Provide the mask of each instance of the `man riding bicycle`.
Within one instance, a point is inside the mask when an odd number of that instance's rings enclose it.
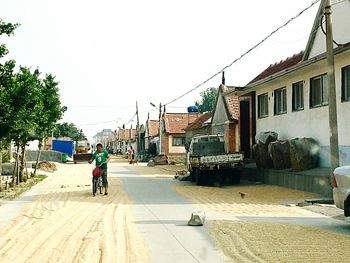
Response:
[[[102,178],[103,186],[105,190],[104,196],[108,194],[108,190],[107,171],[107,164],[110,160],[110,158],[109,154],[107,150],[103,149],[103,145],[100,143],[99,142],[96,146],[96,150],[93,154],[91,159],[87,162],[92,163],[95,159],[95,163],[96,167],[100,167],[103,171]]]

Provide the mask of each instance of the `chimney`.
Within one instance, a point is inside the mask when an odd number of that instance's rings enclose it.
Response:
[[[222,84],[225,85],[225,73],[223,70],[222,75]]]

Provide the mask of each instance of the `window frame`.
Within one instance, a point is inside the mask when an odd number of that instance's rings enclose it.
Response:
[[[346,102],[350,101],[350,71],[350,65],[348,65],[341,68],[341,100],[342,102]],[[348,73],[349,75],[349,82],[346,82],[347,86],[347,88],[345,84],[346,79],[346,77]],[[347,74],[346,73],[345,75],[345,72],[347,72]],[[348,90],[345,89],[348,88]]]
[[[274,95],[274,115],[279,115],[288,113],[287,112],[287,91],[286,87],[280,87],[282,88],[275,89],[273,93]],[[281,99],[280,103],[281,107],[281,109],[278,108],[278,104],[279,105],[277,100],[278,100]]]
[[[185,136],[172,136],[172,146],[174,147],[178,147],[185,146],[185,140],[186,140]],[[175,139],[178,139],[181,138],[183,142],[183,144],[175,144]]]
[[[328,74],[324,73],[314,77],[310,78],[310,86],[309,90],[310,90],[309,98],[310,106],[309,104],[310,109],[322,107],[328,105],[328,92],[327,75]],[[319,104],[313,103],[313,92],[315,92],[316,87],[313,87],[312,84],[315,79],[321,79],[322,86],[321,86],[319,92],[318,90],[320,97],[320,102]],[[327,93],[327,94],[324,93],[325,89]],[[325,100],[324,101],[325,96],[327,99]]]
[[[292,84],[292,110],[293,112],[300,111],[304,110],[304,81],[299,81]],[[298,90],[299,88],[299,92],[298,96],[295,96],[297,88]],[[300,105],[296,105],[297,103],[297,99],[300,99],[299,104]]]
[[[269,116],[269,105],[268,101],[269,101],[268,93],[267,92],[262,94],[261,94],[257,96],[258,98],[258,118],[260,119],[265,118]],[[266,97],[266,103],[264,103],[266,107],[266,112],[263,113],[265,114],[262,114],[261,109],[261,98],[264,98],[262,97]]]

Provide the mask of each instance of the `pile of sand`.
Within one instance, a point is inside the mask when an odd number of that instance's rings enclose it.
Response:
[[[57,171],[57,167],[56,167],[55,163],[46,161],[41,161],[43,162],[38,163],[38,169],[43,171],[52,172]]]

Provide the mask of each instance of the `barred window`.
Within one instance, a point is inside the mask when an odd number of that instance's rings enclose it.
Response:
[[[347,66],[342,68],[342,101],[350,101],[350,65]]]
[[[259,118],[263,118],[268,116],[268,95],[266,92],[265,94],[259,95],[258,98],[258,116]]]
[[[328,91],[327,80],[327,76],[328,75],[324,74],[310,79],[310,108],[320,107],[321,106],[328,105]]]
[[[173,137],[173,146],[184,146],[185,144],[185,137]]]
[[[303,85],[303,81],[299,81],[299,82],[292,84],[292,110],[295,111],[299,111],[304,109]]]
[[[274,91],[274,111],[275,115],[282,114],[287,112],[287,104],[286,87],[284,87]]]

